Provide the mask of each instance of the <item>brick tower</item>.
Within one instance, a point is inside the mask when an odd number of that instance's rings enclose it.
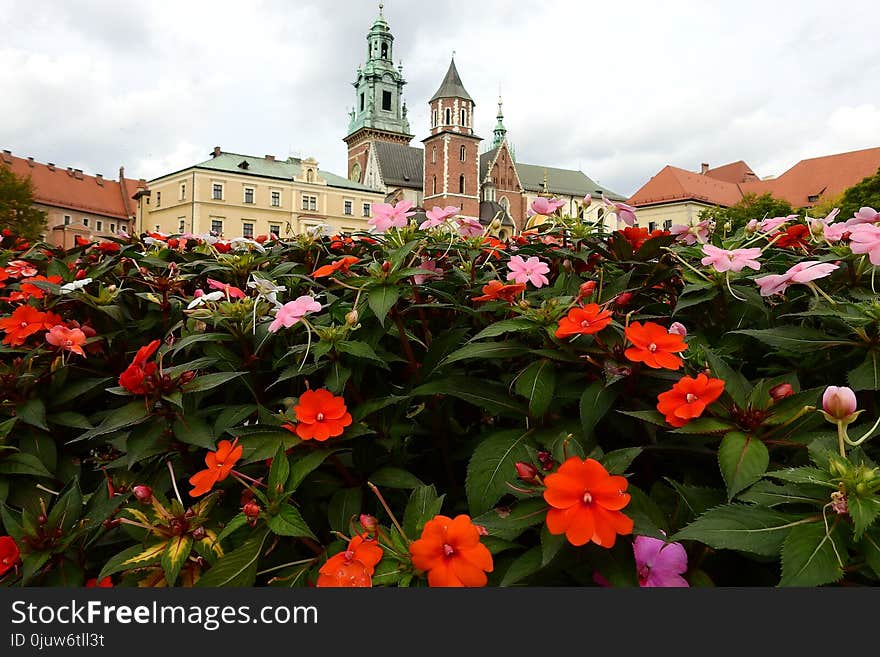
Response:
[[[425,146],[424,207],[429,209],[435,205],[442,207],[450,205],[461,207],[461,215],[479,219],[479,156],[478,149],[481,138],[473,133],[475,103],[463,86],[453,58],[442,84],[429,102],[430,110],[430,136],[423,140]]]

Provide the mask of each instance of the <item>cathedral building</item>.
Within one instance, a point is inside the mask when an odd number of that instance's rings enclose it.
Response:
[[[459,206],[461,216],[479,219],[485,226],[500,219],[505,233],[518,232],[525,226],[529,205],[538,196],[561,198],[567,202],[562,211],[592,221],[603,219],[604,207],[598,202],[584,208],[583,199],[587,195],[621,201],[625,198],[603,187],[579,171],[523,163],[516,160],[514,149],[508,141],[500,99],[490,148],[480,150],[483,139],[475,133],[475,102],[466,89],[453,59],[437,91],[428,101],[430,112],[428,134],[421,147],[411,145],[413,137],[403,96],[404,81],[402,64],[393,64],[394,37],[379,5],[379,15],[367,34],[367,62],[358,68],[355,81],[355,104],[349,114],[348,132],[344,140],[348,147],[348,176],[353,181],[385,194],[389,203],[407,199],[420,208]]]

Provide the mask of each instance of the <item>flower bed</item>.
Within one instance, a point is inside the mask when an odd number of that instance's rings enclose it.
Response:
[[[208,236],[150,234],[58,250],[5,236],[0,246],[2,361],[0,368],[0,580],[4,585],[391,586],[573,585],[648,586],[873,584],[880,575],[879,481],[874,464],[880,382],[880,311],[874,277],[880,262],[880,215],[866,207],[850,220],[786,217],[758,220],[734,233],[706,223],[652,232],[634,226],[608,234],[568,217],[552,215],[537,229],[503,243],[455,216],[456,208],[436,209],[417,227],[403,205],[374,207],[377,232],[342,236],[223,240]],[[611,209],[631,223],[635,216],[621,204]]]

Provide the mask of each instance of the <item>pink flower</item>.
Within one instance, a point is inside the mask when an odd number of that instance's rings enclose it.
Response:
[[[820,263],[816,261],[805,261],[793,266],[784,274],[779,275],[775,274],[755,279],[760,288],[760,296],[768,296],[778,293],[782,293],[792,284],[805,284],[817,279],[827,276],[839,266],[831,263]]]
[[[727,250],[720,248],[710,244],[703,244],[702,251],[706,256],[700,261],[704,265],[712,265],[716,271],[721,272],[730,271],[737,272],[741,272],[744,267],[748,267],[756,271],[760,269],[760,263],[755,259],[761,255],[761,248],[754,248]]]
[[[798,215],[793,214],[785,217],[778,217],[765,219],[759,222],[758,226],[762,232],[770,233],[789,221],[797,219]]]
[[[511,270],[507,276],[507,280],[522,284],[529,282],[539,288],[550,283],[545,274],[549,273],[549,266],[533,256],[525,260],[519,255],[511,257],[507,267]]]
[[[668,543],[663,540],[646,536],[637,536],[634,541],[633,548],[640,587],[689,587],[688,583],[681,575],[687,571],[687,555],[682,545],[678,543]]]
[[[824,238],[830,242],[835,242],[841,240],[850,229],[845,223],[832,223],[830,224],[825,224],[822,229]]]
[[[371,212],[373,216],[369,219],[367,223],[375,227],[378,232],[384,232],[391,227],[403,228],[407,225],[409,217],[416,213],[408,211],[413,207],[412,201],[401,201],[392,206],[386,203],[376,204],[371,204]]]
[[[604,196],[603,193],[602,200],[612,213],[613,211],[622,222],[631,227],[637,223],[637,218],[635,214],[636,208],[630,205],[624,203],[611,201]]]
[[[592,195],[588,192],[583,199],[582,202],[582,208],[586,208],[590,206],[592,202]]]
[[[850,247],[853,253],[860,254],[868,254],[870,262],[874,265],[880,266],[880,226],[865,223],[852,225],[850,239]]]
[[[234,286],[209,278],[207,281],[210,288],[224,292],[228,298],[245,298],[246,294],[240,289]]]
[[[302,295],[295,300],[289,302],[278,308],[275,318],[268,328],[269,331],[275,333],[283,326],[289,328],[299,321],[307,314],[321,310],[322,306],[311,295]]]
[[[439,279],[443,277],[443,269],[437,267],[436,261],[429,259],[422,259],[418,269],[431,271],[436,273],[430,274],[415,274],[413,277],[415,284],[420,285],[424,284],[427,280],[434,279]]]
[[[676,334],[682,337],[687,337],[687,331],[686,327],[682,324],[678,322],[673,322],[669,327],[668,332],[671,334]]]
[[[857,400],[854,391],[848,387],[828,386],[823,394],[822,401],[824,412],[829,416],[835,420],[845,420],[854,414],[857,409]]]
[[[49,344],[85,357],[82,347],[86,340],[84,332],[78,328],[70,329],[63,325],[55,325],[46,333],[45,338]]]
[[[448,219],[455,216],[460,211],[460,207],[450,206],[443,208],[441,208],[435,205],[432,210],[426,212],[427,220],[421,223],[419,228],[423,230],[435,227],[441,225]]]
[[[565,201],[557,199],[549,199],[542,197],[538,197],[532,202],[531,207],[533,214],[546,215],[550,215],[556,212],[557,210],[565,205]]]
[[[463,237],[474,237],[483,235],[484,228],[478,220],[471,218],[459,217],[457,221],[459,234]]]
[[[872,207],[862,207],[858,212],[854,213],[854,217],[846,221],[847,226],[852,226],[862,224],[872,224],[880,221],[880,212],[875,211]]]
[[[710,229],[710,224],[708,219],[691,226],[687,225],[674,225],[669,228],[669,232],[676,237],[677,241],[681,241],[688,245],[692,245],[697,242],[704,243],[708,240]]]

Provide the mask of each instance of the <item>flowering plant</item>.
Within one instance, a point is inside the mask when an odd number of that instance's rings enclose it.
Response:
[[[710,223],[653,232],[638,227],[634,208],[612,204],[628,228],[613,232],[561,214],[558,202],[534,210],[548,221],[505,241],[451,208],[434,208],[420,225],[407,204],[380,207],[372,233],[224,241],[209,235],[148,235],[60,249],[5,237],[0,245],[0,580],[4,585],[249,586],[390,586],[575,585],[646,586],[875,584],[880,578],[880,479],[876,470],[880,379],[880,304],[875,290],[880,216],[866,208],[852,218],[822,223],[808,217],[761,218],[735,230]]]

